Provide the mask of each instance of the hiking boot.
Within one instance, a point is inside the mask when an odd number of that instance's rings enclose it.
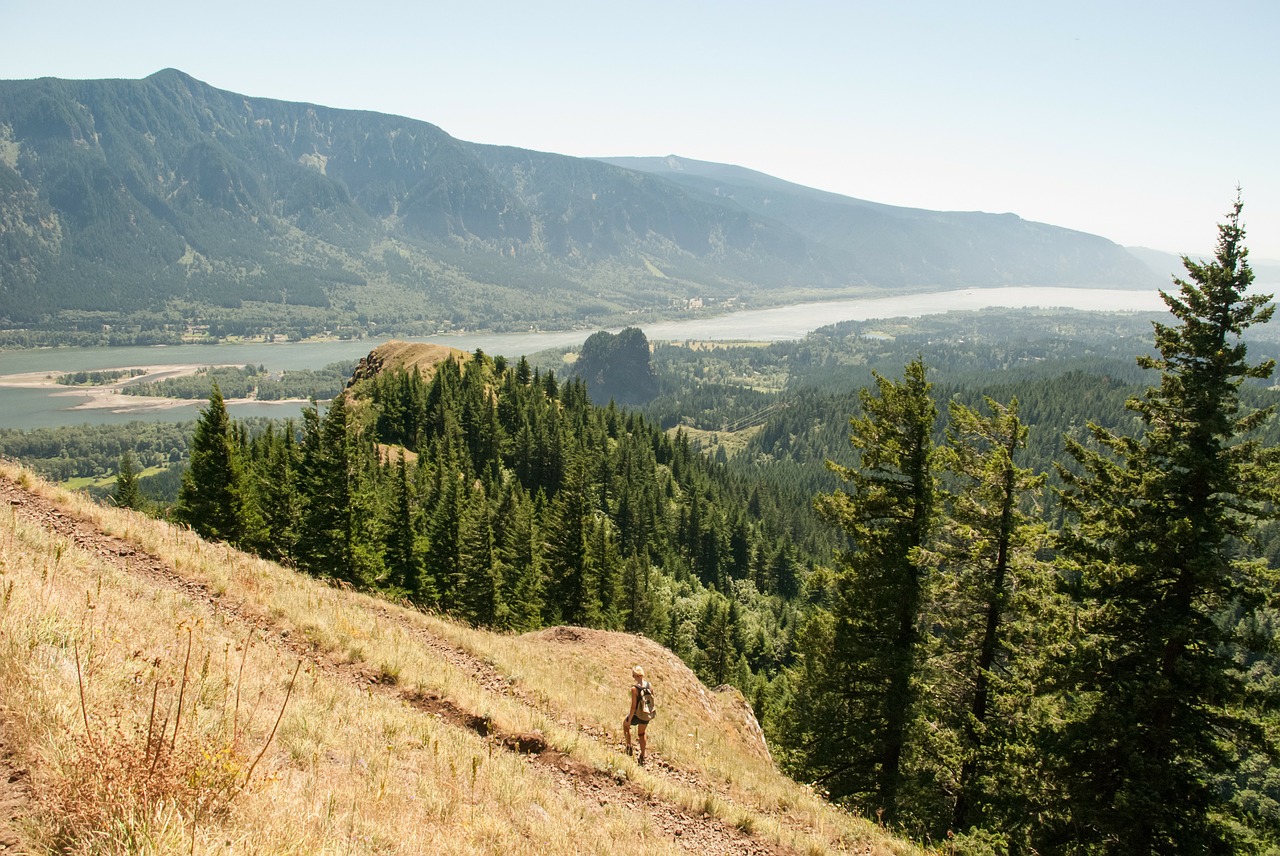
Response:
[[[638,758],[638,763],[641,767],[645,765],[645,755],[641,754]]]
[[[626,748],[626,753],[629,757],[633,756],[633,747],[629,745]]]

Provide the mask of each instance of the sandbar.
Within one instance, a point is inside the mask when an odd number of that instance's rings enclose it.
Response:
[[[128,373],[136,369],[144,373],[101,385],[66,385],[56,382],[59,377],[78,372],[48,371],[0,375],[0,387],[9,388],[46,389],[54,397],[77,397],[84,400],[67,409],[72,410],[108,410],[114,413],[150,412],[201,404],[203,400],[154,396],[140,396],[124,394],[121,388],[130,384],[151,382],[194,374],[201,368],[214,367],[203,364],[175,364],[114,368],[107,371]],[[249,398],[225,399],[225,405],[248,404],[306,406],[309,399],[288,399],[265,401]]]

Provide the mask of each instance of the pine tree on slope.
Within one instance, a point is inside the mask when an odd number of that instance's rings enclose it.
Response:
[[[823,517],[843,528],[853,546],[839,557],[830,615],[819,609],[797,645],[803,661],[796,673],[794,756],[796,771],[825,785],[833,798],[849,802],[892,823],[897,821],[908,732],[916,703],[913,679],[918,664],[919,626],[925,570],[916,557],[929,535],[936,513],[933,436],[936,411],[922,359],[910,361],[899,383],[875,374],[877,393],[864,389],[860,394],[863,416],[850,419],[850,442],[861,455],[857,468],[829,464],[853,489],[820,496],[814,504]]]
[[[1222,616],[1229,607],[1239,616],[1253,612],[1274,594],[1274,584],[1263,563],[1241,559],[1237,546],[1261,519],[1275,516],[1277,449],[1263,447],[1248,435],[1272,414],[1270,409],[1243,413],[1238,396],[1243,381],[1270,377],[1274,362],[1247,363],[1242,332],[1271,318],[1270,296],[1247,294],[1251,281],[1238,200],[1219,232],[1215,260],[1204,264],[1183,257],[1190,281],[1176,279],[1178,294],[1162,293],[1178,325],[1155,324],[1157,356],[1139,358],[1139,365],[1160,371],[1160,384],[1127,404],[1142,419],[1142,434],[1130,438],[1090,425],[1096,448],[1069,441],[1068,448],[1082,472],[1061,471],[1067,486],[1062,498],[1072,518],[1062,543],[1079,576],[1083,601],[1081,637],[1070,665],[1069,721],[1062,735],[1074,823],[1058,833],[1075,849],[1108,853],[1229,853],[1244,847],[1245,838],[1228,814],[1227,796],[1214,779],[1233,768],[1234,744],[1259,740],[1260,730],[1248,707],[1247,674],[1233,657],[1246,642]]]
[[[191,441],[189,464],[183,474],[182,484],[174,516],[204,537],[239,545],[242,535],[242,514],[244,494],[241,478],[241,465],[230,422],[221,392],[216,382],[212,386],[208,406],[202,410]]]

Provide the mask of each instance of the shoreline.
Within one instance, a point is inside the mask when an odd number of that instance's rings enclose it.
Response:
[[[0,375],[0,388],[46,390],[54,398],[77,397],[85,400],[66,408],[70,412],[104,410],[116,414],[146,413],[206,404],[208,399],[193,399],[153,396],[128,395],[121,390],[129,384],[147,382],[192,375],[202,368],[217,367],[204,364],[171,364],[150,366],[127,366],[117,370],[126,372],[136,369],[145,372],[109,383],[96,385],[70,386],[58,383],[57,378],[76,372],[62,371],[45,371]],[[310,399],[284,399],[264,401],[253,398],[227,398],[224,403],[229,407],[244,404],[306,406]]]

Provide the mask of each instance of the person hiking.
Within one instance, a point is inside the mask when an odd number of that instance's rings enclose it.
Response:
[[[631,725],[636,726],[637,737],[639,748],[638,764],[644,765],[646,758],[646,728],[651,717],[652,703],[645,705],[645,695],[652,699],[652,689],[645,679],[643,668],[638,665],[632,668],[632,677],[635,683],[630,687],[630,705],[624,723],[624,731],[626,738],[626,749],[628,756],[632,755]]]

